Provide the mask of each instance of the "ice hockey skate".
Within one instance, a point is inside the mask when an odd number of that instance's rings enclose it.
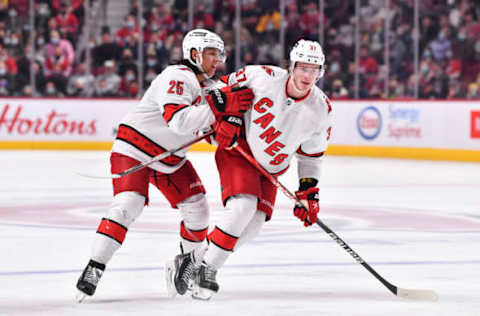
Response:
[[[175,271],[176,271],[175,266],[174,260],[170,260],[166,262],[165,267],[165,279],[166,283],[167,295],[170,298],[174,298],[177,294],[177,292],[174,281]]]
[[[91,259],[88,264],[85,268],[78,281],[76,286],[79,291],[76,296],[76,300],[80,303],[88,296],[92,296],[95,292],[99,281],[105,269],[105,265],[97,262]]]
[[[194,279],[198,268],[196,267],[192,252],[189,253],[177,255],[174,260],[174,275],[173,279],[175,288],[178,294],[183,295],[189,290],[193,289]]]
[[[192,298],[203,300],[209,300],[213,295],[213,294],[217,293],[219,289],[219,285],[216,281],[216,276],[217,270],[203,262],[202,263],[195,278],[195,283],[193,289]]]

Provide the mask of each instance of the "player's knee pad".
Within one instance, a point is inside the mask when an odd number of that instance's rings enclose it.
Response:
[[[177,205],[182,216],[185,226],[190,229],[203,229],[209,226],[209,216],[210,214],[208,204],[204,194],[200,193],[195,195],[188,198],[182,202]]]
[[[229,198],[227,202],[226,208],[231,211],[230,215],[225,217],[225,221],[218,226],[235,236],[240,236],[243,231],[251,220],[257,209],[257,197],[247,194],[240,194]]]
[[[128,227],[141,213],[143,209],[145,201],[145,197],[136,192],[127,191],[129,192],[121,192],[114,196],[113,201],[110,208],[107,213],[107,218],[113,220],[126,227]]]

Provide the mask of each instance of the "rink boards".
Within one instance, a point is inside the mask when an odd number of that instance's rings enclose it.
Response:
[[[442,160],[473,161],[480,162],[480,101],[464,100],[447,101],[415,100],[333,100],[334,115],[332,136],[327,154]],[[138,100],[132,99],[110,99],[44,98],[40,99],[18,98],[2,98],[0,102],[0,149],[54,149],[109,150],[116,133],[115,127],[125,114],[137,104]],[[208,144],[202,143],[193,146],[192,150],[201,151],[210,151],[215,149]]]

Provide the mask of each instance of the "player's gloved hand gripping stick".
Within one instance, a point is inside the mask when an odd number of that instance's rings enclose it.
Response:
[[[360,264],[395,295],[401,297],[409,299],[434,301],[438,300],[438,294],[431,290],[421,290],[400,288],[390,283],[380,275],[366,262],[344,241],[324,223],[319,218],[315,223],[319,226],[336,242],[356,260]],[[268,180],[285,194],[289,198],[294,201],[299,205],[303,205],[304,209],[308,209],[308,205],[305,205],[296,195],[291,192],[255,160],[252,156],[239,146],[233,147],[250,163],[265,176]]]
[[[304,222],[304,226],[307,227],[315,223],[318,219],[319,205],[319,189],[315,187],[311,187],[304,190],[300,190],[295,192],[296,197],[304,203],[300,204],[295,204],[294,211],[294,215]],[[304,205],[308,205],[308,208],[305,208]]]

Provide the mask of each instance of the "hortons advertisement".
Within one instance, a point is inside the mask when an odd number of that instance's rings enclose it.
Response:
[[[137,103],[133,100],[63,99],[6,99],[0,101],[0,141],[5,147],[15,142],[19,144],[30,142],[73,142],[77,141],[86,142],[111,142],[115,136],[115,127],[124,115]]]

